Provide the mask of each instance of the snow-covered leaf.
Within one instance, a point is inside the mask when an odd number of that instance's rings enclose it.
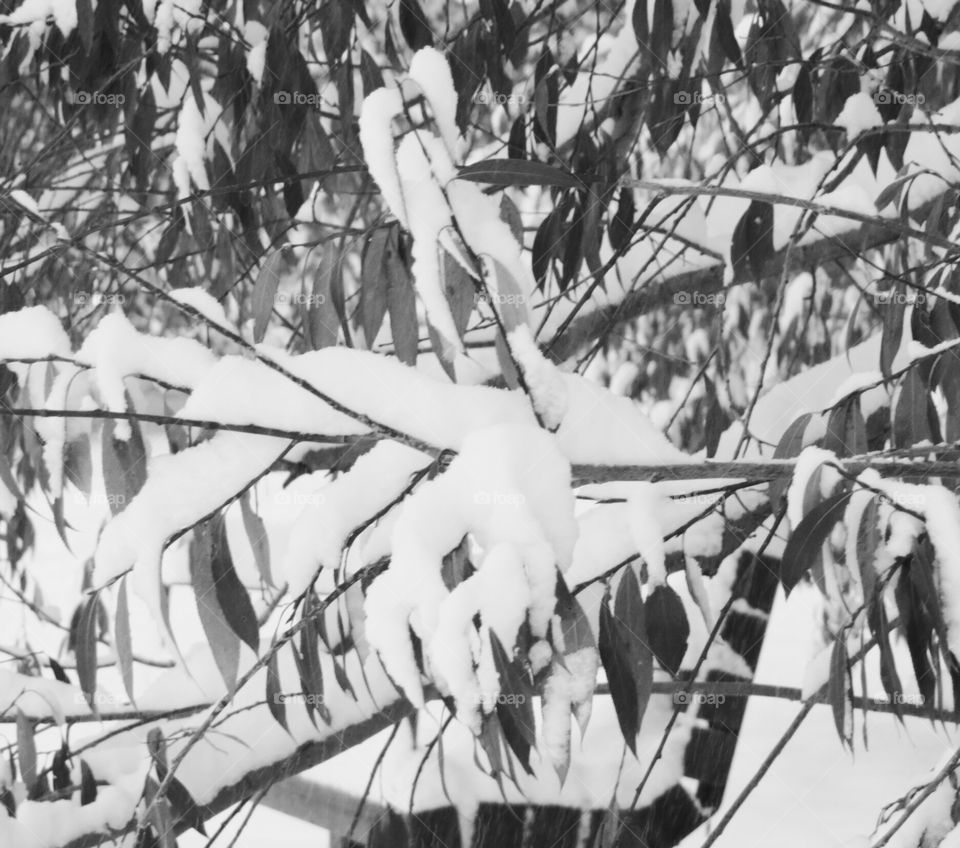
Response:
[[[690,632],[690,628],[683,602],[672,587],[666,584],[662,584],[651,591],[645,602],[646,627],[650,647],[654,655],[663,667],[673,675],[677,675],[686,650]]]
[[[824,500],[811,509],[791,534],[785,546],[782,558],[780,579],[785,591],[788,595],[801,579],[822,557],[822,548],[837,522],[842,518],[847,504],[851,496],[851,492],[845,491]]]

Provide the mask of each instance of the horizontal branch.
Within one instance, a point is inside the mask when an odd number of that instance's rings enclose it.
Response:
[[[327,435],[252,424],[233,424],[204,419],[188,418],[131,411],[119,412],[104,410],[82,410],[31,408],[14,408],[0,407],[0,415],[20,417],[64,418],[87,419],[102,419],[136,421],[166,425],[176,425],[221,431],[227,431],[258,435],[272,436],[299,442],[312,442],[351,445],[359,440],[362,436],[333,434]]]
[[[645,281],[640,287],[630,291],[617,303],[599,306],[574,318],[564,332],[550,342],[546,351],[556,362],[563,362],[615,327],[655,310],[677,302],[677,295],[687,295],[693,291],[701,295],[716,294],[724,290],[725,263],[718,262],[703,267],[687,270],[667,276],[657,276]],[[777,250],[765,265],[764,272],[754,282],[779,281],[786,270],[815,268],[837,260],[857,258],[869,250],[884,246],[897,240],[901,234],[886,223],[878,224],[872,220],[843,233],[823,236],[818,240]],[[937,198],[918,207],[917,213],[922,214],[937,202]],[[748,280],[736,280],[730,285],[738,285]]]
[[[769,459],[771,460],[719,462],[709,461],[655,465],[579,465],[572,467],[575,485],[638,481],[656,482],[717,479],[737,480],[760,484],[792,476],[797,459]],[[861,474],[869,469],[886,476],[926,476],[960,478],[960,463],[947,461],[914,462],[873,458],[837,459],[837,466],[850,474]]]

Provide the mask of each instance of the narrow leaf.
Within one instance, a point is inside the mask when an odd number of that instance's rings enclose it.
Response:
[[[837,522],[842,518],[847,504],[852,494],[848,491],[833,496],[821,502],[810,511],[793,531],[785,546],[781,564],[781,581],[788,595],[804,575],[822,557],[822,548]]]

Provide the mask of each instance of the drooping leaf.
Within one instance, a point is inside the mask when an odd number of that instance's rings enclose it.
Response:
[[[867,450],[866,426],[861,410],[859,393],[852,393],[836,404],[830,414],[827,425],[827,430],[821,447],[834,453],[839,457],[847,457],[861,454]]]
[[[251,300],[251,306],[254,319],[253,336],[256,343],[262,342],[274,308],[276,304],[276,295],[283,273],[287,266],[287,262],[282,249],[277,249],[268,255],[260,270],[254,285]]]
[[[569,655],[585,648],[596,648],[596,641],[588,619],[581,605],[570,591],[561,573],[557,572],[555,615],[559,617],[561,630],[559,643],[556,647],[562,654]]]
[[[845,491],[827,498],[808,512],[791,534],[785,546],[781,563],[781,582],[787,595],[794,588],[804,575],[822,556],[822,548],[837,522],[842,518],[847,504],[851,496],[851,492]]]
[[[600,609],[598,646],[602,665],[605,670],[612,700],[621,730],[627,744],[634,752],[639,725],[637,703],[635,698],[636,682],[629,656],[629,650],[618,625],[606,602],[603,602]]]
[[[608,237],[612,248],[618,252],[625,250],[631,239],[634,231],[635,213],[635,202],[633,190],[625,185],[620,192],[618,205],[616,211],[610,218],[608,228]]]
[[[200,620],[216,664],[228,691],[232,692],[236,682],[239,663],[239,637],[229,624],[220,603],[215,584],[212,567],[213,552],[209,525],[197,529],[190,547],[190,565],[191,579]]]
[[[490,630],[489,635],[495,667],[500,679],[500,691],[502,695],[513,696],[498,698],[496,709],[507,742],[525,771],[529,774],[533,774],[530,764],[530,752],[536,741],[535,722],[533,708],[534,689],[528,673],[519,659],[511,659],[495,632]]]
[[[744,281],[757,281],[762,278],[769,260],[774,255],[773,229],[774,225],[774,210],[772,204],[754,199],[735,227],[731,248],[731,259],[736,279]]]
[[[905,570],[901,569],[897,577],[894,593],[916,680],[924,705],[931,711],[936,707],[936,693],[938,676],[937,668],[933,662],[932,624],[927,616],[915,585]]]
[[[399,21],[401,33],[413,52],[433,44],[433,35],[426,17],[418,0],[400,0],[399,7]]]
[[[274,719],[289,733],[289,727],[287,722],[285,697],[282,689],[278,665],[278,651],[272,651],[267,664],[266,697],[269,710]]]
[[[190,792],[178,778],[173,777],[166,791],[166,796],[169,801],[171,810],[175,821],[195,830],[202,835],[206,837],[203,814]]]
[[[81,806],[85,806],[94,802],[97,798],[98,794],[97,785],[90,768],[86,761],[82,759],[80,761],[81,781],[80,802]]]
[[[831,654],[830,673],[828,688],[828,695],[836,728],[842,743],[848,747],[852,747],[852,717],[853,711],[850,672],[845,638],[846,630],[842,628],[834,643]]]
[[[268,587],[274,587],[270,564],[270,555],[269,540],[263,520],[253,509],[250,500],[250,492],[248,491],[241,496],[240,501],[243,524],[253,552],[255,562],[263,584]]]
[[[16,713],[17,749],[21,778],[30,793],[37,782],[38,771],[34,721],[26,716],[18,706]]]
[[[369,348],[373,345],[387,311],[387,301],[388,279],[384,265],[385,255],[389,239],[389,231],[383,227],[372,231],[367,238],[362,258],[360,299],[361,321],[366,342]]]
[[[81,689],[93,714],[98,715],[96,688],[98,666],[97,661],[97,633],[99,600],[98,593],[94,592],[86,597],[79,608],[75,638],[75,652],[78,676]]]
[[[117,661],[125,691],[131,703],[135,704],[133,680],[133,664],[132,645],[127,590],[127,578],[123,577],[119,583],[117,594],[117,601],[115,621],[115,646],[117,657]]]
[[[682,660],[685,654],[690,633],[689,623],[683,603],[678,594],[667,583],[653,588],[645,602],[646,627],[650,647],[655,657],[665,669],[675,676],[678,674]]]
[[[792,422],[783,434],[774,452],[774,459],[785,459],[797,457],[804,447],[804,435],[812,417],[812,413],[804,413]],[[777,478],[770,482],[768,487],[770,503],[774,509],[779,509],[785,494],[790,484],[789,478]]]
[[[902,378],[893,418],[893,435],[894,447],[909,447],[922,442],[939,443],[940,439],[938,416],[932,402],[929,389],[917,368],[911,368]]]
[[[516,160],[522,160],[526,159],[526,126],[524,117],[521,113],[515,120],[512,126],[508,141],[508,158]]]
[[[883,320],[882,329],[880,359],[881,372],[885,380],[889,381],[891,377],[892,364],[901,344],[903,333],[906,288],[902,282],[897,282],[884,300],[881,307]]]
[[[231,629],[257,654],[259,649],[259,630],[256,614],[249,596],[235,570],[227,541],[225,522],[222,513],[208,521],[211,543],[210,570],[218,603]]]
[[[409,269],[402,256],[396,230],[392,230],[393,235],[385,253],[384,263],[387,280],[387,304],[396,356],[402,363],[415,366],[417,360],[419,341],[419,323],[417,318],[415,293]]]
[[[606,672],[617,717],[626,742],[632,751],[636,752],[636,740],[651,692],[653,672],[653,656],[647,635],[645,609],[636,575],[632,568],[626,568],[620,581],[612,614],[606,601],[601,604],[600,617],[599,650],[602,663]]]
[[[146,482],[147,472],[146,462],[147,454],[138,422],[129,420],[130,437],[124,441],[115,437],[116,423],[113,419],[103,421],[102,442],[102,455],[104,480],[109,508],[114,515],[124,510]]]

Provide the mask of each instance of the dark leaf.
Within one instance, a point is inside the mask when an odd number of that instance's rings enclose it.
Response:
[[[97,593],[92,593],[85,598],[79,609],[75,639],[75,651],[78,677],[81,689],[93,714],[98,715],[96,695],[97,666],[97,623],[99,599]]]
[[[646,626],[649,645],[655,657],[665,669],[675,676],[678,674],[682,660],[685,654],[690,633],[690,628],[683,602],[674,590],[667,583],[654,588],[645,600]]]
[[[784,433],[774,452],[774,459],[786,459],[798,456],[804,446],[804,435],[808,425],[812,418],[812,413],[804,413],[791,423]],[[780,478],[770,482],[768,489],[770,502],[774,509],[779,509],[784,495],[789,487],[791,481],[787,478]]]
[[[906,306],[906,286],[901,282],[897,282],[882,303],[883,320],[880,357],[881,372],[885,380],[889,380],[891,376],[892,365],[901,344],[903,334],[904,314]]]
[[[762,278],[768,261],[774,254],[773,232],[774,220],[773,205],[764,201],[754,200],[740,219],[734,231],[731,248],[731,256],[735,277],[742,281],[756,281]]]
[[[360,65],[361,77],[364,95],[367,96],[372,92],[384,86],[384,82],[381,70],[371,55],[365,50],[361,50]]]
[[[635,214],[635,200],[633,190],[626,186],[621,188],[618,205],[616,211],[609,221],[608,230],[608,237],[612,248],[619,253],[626,249],[634,232]]]
[[[37,780],[37,752],[35,740],[35,730],[34,721],[27,717],[21,709],[17,708],[16,717],[17,749],[21,778],[27,788],[28,792],[32,792]]]
[[[282,690],[279,672],[277,651],[272,651],[267,664],[266,698],[269,710],[274,719],[289,733],[289,729],[286,716],[285,696]]]
[[[785,546],[781,564],[781,582],[787,595],[792,590],[810,568],[821,559],[823,546],[836,524],[842,517],[852,493],[848,491],[830,497],[818,504],[806,514],[799,524],[792,532]]]
[[[515,120],[512,126],[508,141],[508,158],[516,160],[522,160],[526,158],[526,128],[524,116],[521,114]]]
[[[827,432],[823,438],[822,447],[834,453],[839,457],[847,457],[861,454],[867,450],[866,425],[861,411],[859,394],[853,393],[836,404],[828,417]]]
[[[361,284],[360,299],[361,321],[367,346],[372,348],[387,311],[388,279],[384,263],[389,240],[389,229],[379,228],[372,231],[368,236],[363,254],[361,266]]]
[[[256,615],[249,596],[237,575],[228,546],[224,519],[221,512],[208,522],[211,543],[210,574],[214,584],[217,601],[231,630],[257,654],[259,649],[259,630]]]
[[[583,188],[582,183],[572,174],[541,162],[529,160],[501,159],[488,159],[460,168],[458,178],[500,186],[555,186],[565,188]]]
[[[716,37],[727,59],[739,68],[743,68],[743,57],[734,30],[731,18],[729,0],[718,0],[714,25]]]
[[[830,672],[828,692],[836,729],[843,744],[848,747],[852,747],[852,696],[848,657],[846,647],[846,630],[842,628],[834,643],[831,655]]]
[[[415,51],[433,44],[433,35],[426,17],[418,0],[400,0],[399,7],[399,21],[401,33],[411,49]]]
[[[98,792],[96,782],[89,766],[84,759],[80,759],[81,780],[80,803],[82,807],[94,802],[97,798]]]
[[[929,387],[925,383],[918,370],[915,366],[905,374],[902,380],[894,414],[893,425],[894,447],[910,447],[918,443],[926,441],[937,443],[941,441],[936,413],[931,400]]]
[[[530,752],[536,741],[535,722],[533,708],[534,689],[528,673],[520,659],[511,659],[495,632],[490,629],[489,634],[495,667],[500,679],[500,693],[509,697],[498,698],[496,709],[507,742],[527,774],[533,774],[530,764]]]

